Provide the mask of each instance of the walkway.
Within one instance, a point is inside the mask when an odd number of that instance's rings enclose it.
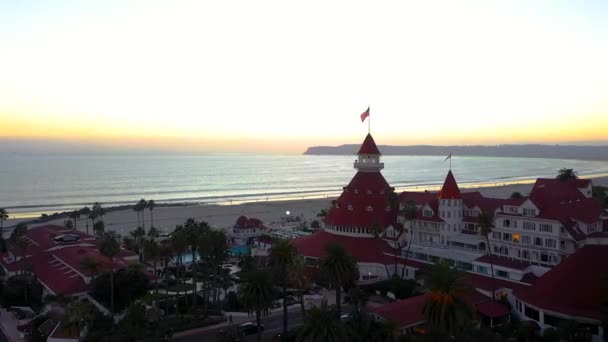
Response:
[[[0,337],[0,341],[3,341],[3,338],[6,338],[6,341],[13,342],[23,342],[26,340],[21,337],[21,333],[17,330],[18,322],[13,313],[0,308],[0,326],[2,330],[2,335],[5,335]]]

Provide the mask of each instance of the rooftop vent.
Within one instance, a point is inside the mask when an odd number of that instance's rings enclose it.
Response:
[[[54,241],[58,243],[65,242],[63,243],[75,242],[79,240],[80,238],[80,236],[73,234],[63,234],[55,237],[54,236]]]

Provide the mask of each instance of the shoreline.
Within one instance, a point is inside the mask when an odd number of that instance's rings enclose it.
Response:
[[[312,220],[321,220],[316,216],[322,209],[326,209],[331,205],[331,201],[340,194],[337,190],[335,196],[327,195],[312,197],[284,198],[271,198],[267,200],[237,201],[225,201],[217,203],[190,203],[168,204],[158,203],[153,212],[155,226],[163,233],[170,233],[178,224],[182,224],[189,218],[208,222],[210,226],[222,229],[230,229],[241,215],[261,219],[268,228],[293,228],[305,220],[309,225]],[[531,190],[535,180],[528,180],[504,181],[506,182],[491,182],[460,184],[462,192],[480,191],[485,197],[504,198],[509,197],[514,191],[527,195]],[[133,211],[131,206],[107,207],[108,213],[103,217],[107,231],[113,230],[124,236],[137,227],[137,213]],[[63,225],[69,218],[65,216],[56,216],[43,222],[29,218],[15,218],[12,214],[10,219],[5,222],[5,228],[10,228],[18,223],[27,221],[28,225],[33,227],[48,224],[54,224]],[[404,190],[415,191],[435,191],[440,188],[441,184],[430,186],[417,186],[397,188],[398,193]],[[593,180],[595,185],[608,186],[608,175],[600,177],[585,177]],[[77,229],[86,231],[87,226],[92,231],[90,221],[82,217],[77,222]],[[144,211],[146,229],[150,228],[150,211]],[[301,221],[293,221],[294,217],[299,217]],[[289,217],[293,222],[286,222]]]
[[[207,206],[212,205],[226,206],[253,203],[288,201],[335,198],[341,193],[341,189],[334,190],[313,190],[309,191],[235,195],[229,196],[217,196],[154,200],[157,207]],[[77,203],[75,204],[37,205],[29,205],[6,207],[10,216],[10,221],[14,219],[33,221],[44,215],[56,217],[87,206],[91,208],[92,204]],[[518,178],[509,178],[486,181],[465,182],[459,183],[459,187],[466,190],[490,188],[534,183],[537,178],[522,177]],[[417,183],[409,185],[394,187],[397,193],[405,191],[438,191],[443,183]],[[105,209],[109,211],[122,210],[131,210],[137,199],[129,202],[123,201],[111,203],[100,203],[108,205]],[[583,175],[581,178],[597,180],[600,185],[603,179],[608,177],[608,173],[599,173],[595,174]],[[39,209],[22,211],[18,209]]]

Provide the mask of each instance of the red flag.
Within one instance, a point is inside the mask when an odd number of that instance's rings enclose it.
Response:
[[[370,113],[370,109],[368,106],[368,109],[360,115],[362,123],[363,122],[364,122],[367,117],[369,117]]]

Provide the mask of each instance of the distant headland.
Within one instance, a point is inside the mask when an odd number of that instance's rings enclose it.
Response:
[[[401,146],[381,145],[377,146],[383,155],[392,155],[431,156],[435,155],[442,156],[446,156],[451,153],[454,155],[465,156],[510,157],[545,158],[575,159],[598,160],[608,160],[608,145],[601,146],[555,145],[531,144],[526,144],[522,145],[471,145],[449,146],[417,145]],[[347,144],[338,146],[316,146],[310,147],[302,154],[307,155],[355,155],[360,146],[356,144]]]

